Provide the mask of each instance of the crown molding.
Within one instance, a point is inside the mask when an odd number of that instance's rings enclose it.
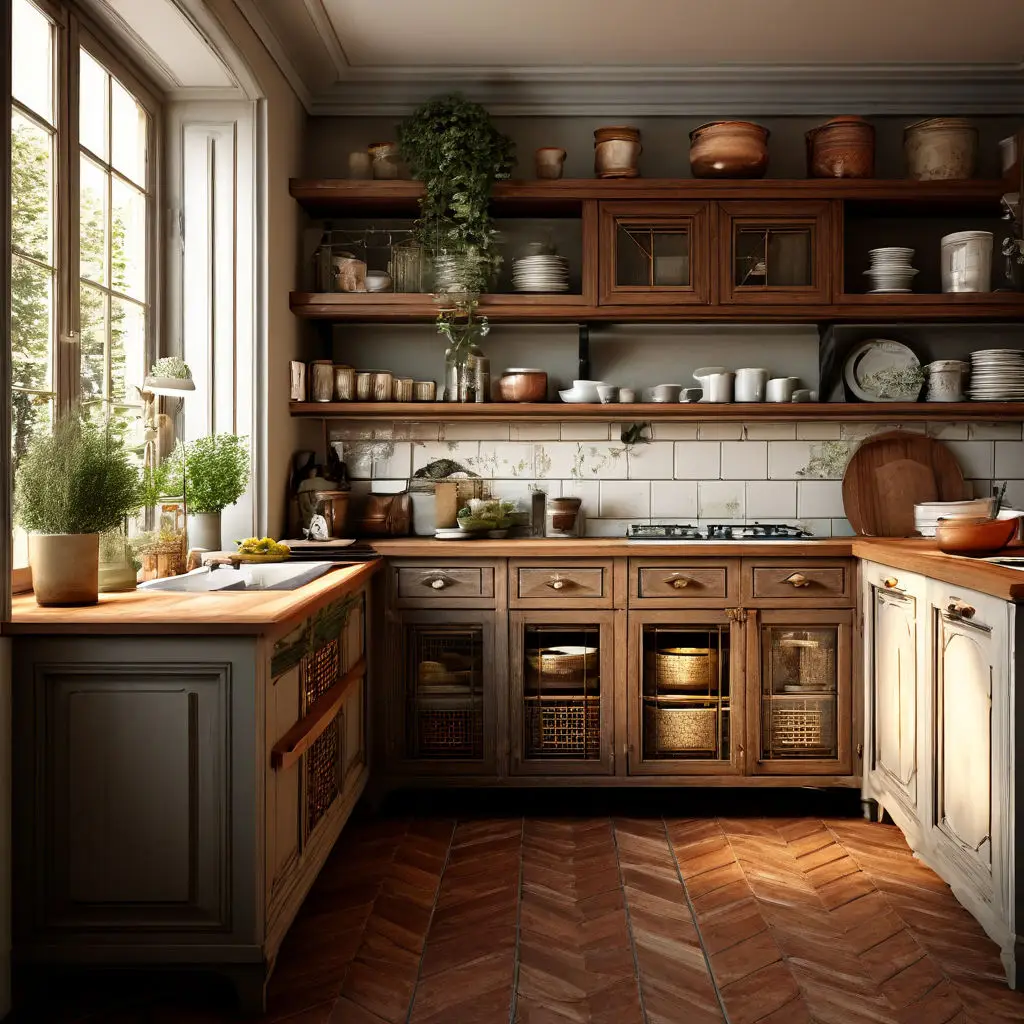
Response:
[[[1024,107],[1024,64],[1010,65],[932,65],[839,67],[829,66],[624,67],[558,68],[449,68],[400,67],[381,69],[352,68],[331,89],[312,96],[307,112],[323,116],[403,116],[428,97],[446,91],[460,91],[498,116],[576,116],[627,117],[723,114],[729,112],[744,116],[819,115],[850,110],[863,115],[972,114],[1003,114],[1019,116]]]

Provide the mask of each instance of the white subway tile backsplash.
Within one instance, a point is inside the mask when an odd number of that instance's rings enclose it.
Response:
[[[736,479],[740,480],[763,479],[767,478],[767,461],[768,441],[742,441],[738,442],[723,442],[721,446],[721,479]]]
[[[721,463],[721,446],[718,442],[700,441],[681,441],[675,443],[674,462],[676,479],[714,480],[719,478]]]
[[[994,476],[998,479],[1024,479],[1024,445],[1019,441],[994,441]]]
[[[831,525],[831,535],[834,537],[851,537],[856,535],[851,525],[847,519],[843,518],[833,518]]]
[[[579,422],[569,421],[560,423],[561,440],[602,440],[607,441],[609,437],[609,423]]]
[[[627,474],[627,457],[625,448],[622,444],[576,442],[578,472],[573,475],[583,479],[625,479]]]
[[[444,437],[446,441],[469,440],[492,441],[508,441],[510,434],[510,426],[508,422],[494,421],[467,421],[452,421],[444,424]]]
[[[636,520],[617,519],[586,518],[585,523],[585,536],[592,537],[611,537],[622,538],[627,536],[629,527]]]
[[[602,481],[600,485],[600,495],[599,514],[601,518],[625,518],[629,519],[648,518],[651,513],[651,484],[647,481]]]
[[[674,474],[674,447],[672,442],[659,441],[646,444],[638,444],[631,447],[627,454],[628,478],[633,479],[672,479]]]
[[[700,440],[741,440],[743,435],[743,425],[739,423],[700,423],[698,427],[698,436]]]
[[[1024,480],[1008,480],[1004,498],[1004,502],[1007,507],[1018,509],[1024,509]]]
[[[839,440],[842,435],[842,424],[835,422],[796,423],[796,438],[802,440]]]
[[[975,440],[1020,441],[1022,434],[1022,423],[975,423],[967,425],[970,439]]]
[[[762,521],[772,519],[794,518],[797,513],[797,483],[790,481],[763,481],[759,480],[746,482],[746,514],[749,519]]]
[[[698,483],[698,513],[701,518],[717,521],[725,519],[741,519],[745,517],[745,484],[740,481],[725,481],[703,480]]]
[[[967,440],[969,436],[968,423],[927,422],[926,427],[926,432],[928,436],[944,441],[953,440]]]
[[[845,512],[842,497],[842,481],[824,480],[809,480],[797,482],[797,515],[801,518],[844,518]]]
[[[994,441],[954,441],[945,442],[946,446],[953,454],[957,460],[965,477],[978,478],[989,478],[993,476],[994,462]]]
[[[412,452],[413,458],[413,471],[417,470],[438,459],[448,459],[459,463],[468,469],[468,460],[479,456],[480,441],[440,441],[417,443],[413,444]]]
[[[560,439],[560,424],[556,422],[546,423],[540,423],[524,422],[520,423],[512,422],[510,426],[510,441],[516,442],[529,441],[556,441]]]
[[[746,440],[792,440],[798,436],[796,432],[798,424],[793,423],[751,423],[744,426],[744,435]]]
[[[810,463],[814,441],[769,441],[768,446],[767,474],[769,479],[797,479]]]
[[[496,443],[481,441],[479,455],[468,460],[468,468],[483,478],[498,479],[533,477],[534,473],[534,445],[527,443]]]
[[[698,435],[698,426],[694,423],[658,423],[651,424],[654,440],[696,440]]]
[[[383,478],[407,478],[411,475],[412,455],[412,446],[410,442],[399,441],[392,444],[388,453],[386,448],[380,453],[383,457],[372,459],[372,475],[374,479]]]
[[[564,480],[561,484],[561,496],[568,497],[579,497],[582,502],[582,515],[596,518],[599,514],[600,490],[600,483],[596,481]]]
[[[651,485],[651,515],[675,522],[695,518],[698,513],[697,481],[666,481],[654,480]]]
[[[831,537],[831,529],[832,519],[818,518],[803,518],[798,520],[795,524],[801,528],[807,533],[816,537]]]

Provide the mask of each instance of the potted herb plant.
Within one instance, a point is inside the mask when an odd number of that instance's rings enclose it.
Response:
[[[142,500],[139,473],[121,437],[112,427],[95,425],[73,414],[58,420],[52,433],[35,438],[19,464],[16,480],[15,513],[18,523],[29,532],[29,556],[37,604],[44,605],[73,605],[98,602],[99,552],[100,534],[118,527],[126,516],[138,510]]]
[[[221,550],[221,513],[224,508],[237,502],[248,486],[250,463],[247,438],[225,433],[198,438],[184,447],[184,499],[188,515],[187,528],[189,547],[210,550]]]

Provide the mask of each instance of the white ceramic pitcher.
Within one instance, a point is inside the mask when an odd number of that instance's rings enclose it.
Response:
[[[735,390],[735,402],[755,402],[759,403],[765,401],[765,391],[768,379],[768,370],[764,368],[741,368],[736,371]]]

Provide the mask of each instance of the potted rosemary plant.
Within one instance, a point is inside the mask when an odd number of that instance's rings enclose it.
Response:
[[[15,512],[17,522],[29,532],[29,555],[36,600],[41,605],[73,605],[98,602],[99,550],[100,534],[118,527],[126,516],[138,510],[142,499],[139,473],[120,435],[110,426],[97,426],[73,414],[58,420],[52,433],[34,438],[19,466],[16,479]]]
[[[198,438],[184,447],[184,499],[188,515],[187,528],[189,547],[210,550],[221,550],[221,513],[224,508],[237,502],[248,486],[250,462],[247,438],[225,433]]]

